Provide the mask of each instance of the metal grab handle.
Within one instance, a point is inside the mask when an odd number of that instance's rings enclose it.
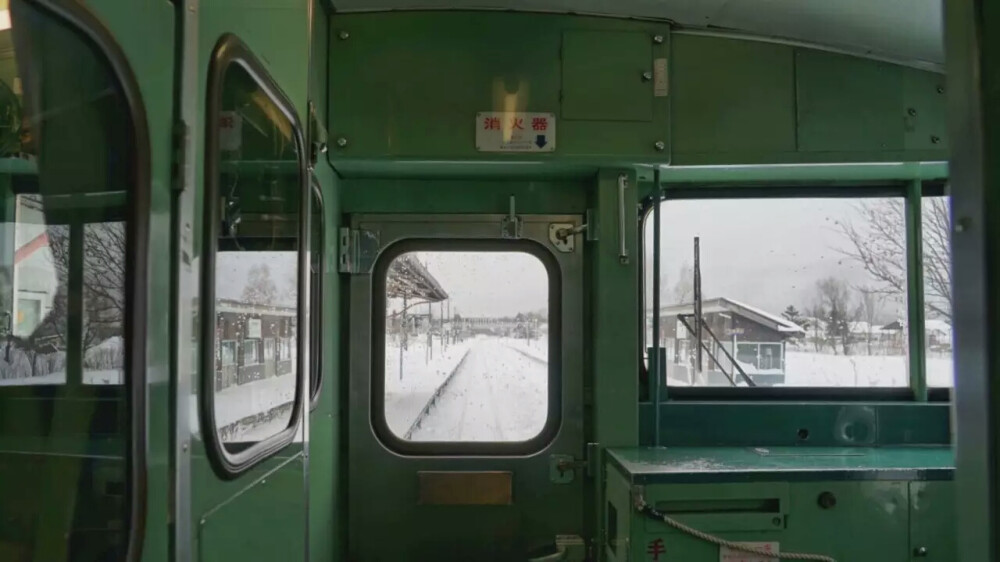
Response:
[[[626,245],[626,214],[625,191],[628,186],[628,179],[626,174],[621,174],[618,178],[618,196],[619,230],[619,262],[624,265],[629,263],[629,257]]]

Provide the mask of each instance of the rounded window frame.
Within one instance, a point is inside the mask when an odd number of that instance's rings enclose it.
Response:
[[[528,456],[542,452],[555,441],[563,422],[562,403],[563,388],[562,365],[562,275],[558,260],[547,247],[531,239],[466,239],[406,238],[393,243],[381,251],[372,270],[371,366],[370,420],[376,439],[389,450],[399,454],[413,456]],[[545,269],[548,279],[549,362],[548,367],[547,417],[539,432],[531,438],[523,441],[409,441],[395,434],[388,425],[385,408],[385,339],[386,283],[389,266],[398,257],[404,254],[418,251],[431,252],[518,252],[534,256]]]
[[[309,205],[310,193],[306,149],[302,126],[292,103],[248,47],[234,33],[220,36],[211,54],[206,92],[204,169],[205,201],[203,213],[200,329],[202,344],[200,366],[200,407],[201,431],[210,463],[220,479],[233,479],[277,453],[293,442],[302,423],[308,399],[309,369],[309,339]],[[289,425],[281,431],[238,452],[227,451],[215,423],[215,397],[214,380],[216,331],[215,326],[215,264],[218,231],[219,201],[220,140],[216,124],[221,110],[222,92],[226,73],[232,65],[237,65],[252,78],[291,125],[296,149],[300,191],[297,259],[298,279],[297,312],[297,351],[294,401]]]

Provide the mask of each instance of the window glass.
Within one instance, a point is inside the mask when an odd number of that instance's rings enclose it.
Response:
[[[671,200],[661,203],[660,347],[666,354],[665,368],[667,385],[685,386],[901,387],[908,386],[904,207],[902,198],[842,199],[802,198],[770,198],[762,199]],[[652,346],[653,223],[652,212],[644,223],[647,346]],[[700,273],[701,299],[696,303],[696,273]]]
[[[925,332],[927,382],[929,387],[950,387],[954,385],[954,378],[952,354],[952,291],[950,235],[951,231],[950,208],[950,199],[945,196],[935,197],[923,197],[922,202],[922,219]]]
[[[384,347],[384,408],[387,425],[393,434],[408,441],[489,442],[524,442],[540,434],[547,422],[549,403],[549,277],[540,259],[523,252],[426,251],[405,253],[396,257],[387,268]]]
[[[121,222],[86,223],[83,228],[83,298],[84,382],[88,384],[118,384],[122,382],[124,363],[123,323],[124,313],[125,224]]]
[[[137,153],[145,139],[137,139],[128,101],[105,56],[84,33],[30,1],[11,0],[0,5],[0,65],[0,414],[0,440],[16,445],[16,454],[0,453],[0,559],[90,562],[124,559],[128,548],[132,486],[129,465],[142,460],[128,458],[133,428],[127,383],[144,384],[139,373],[128,372],[126,357],[133,337],[143,339],[143,329],[124,330],[130,302],[125,296],[136,272],[124,266],[136,215],[130,211],[137,190],[148,189],[139,176]]]
[[[214,406],[215,422],[223,443],[228,452],[237,452],[283,431],[292,423],[297,384],[294,347],[297,340],[299,218],[302,187],[293,125],[270,97],[239,63],[230,63],[223,78],[219,122],[220,176],[218,180],[219,216],[217,231],[214,282],[215,291],[216,347],[229,340],[239,346],[239,362],[232,364],[223,360],[230,352],[216,353]],[[277,357],[263,352],[262,339],[282,341]]]

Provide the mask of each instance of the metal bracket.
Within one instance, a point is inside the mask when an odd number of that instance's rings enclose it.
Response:
[[[575,249],[575,234],[586,228],[586,224],[576,228],[570,223],[553,223],[549,225],[549,239],[556,250],[565,253],[572,253]]]
[[[573,482],[578,472],[582,470],[582,475],[592,477],[597,471],[598,454],[597,453],[599,447],[598,443],[587,443],[586,454],[583,459],[577,459],[571,455],[559,454],[550,455],[550,460],[549,464],[550,472],[550,481],[556,484],[567,484]]]
[[[379,250],[379,237],[377,232],[342,227],[339,231],[339,271],[343,273],[358,274],[365,274],[370,273]]]
[[[508,215],[503,218],[501,224],[501,237],[508,239],[520,239],[521,235],[522,219],[516,215],[515,208],[515,198],[512,194],[509,199],[509,210]]]

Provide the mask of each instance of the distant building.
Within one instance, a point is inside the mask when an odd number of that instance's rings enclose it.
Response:
[[[785,374],[785,349],[788,341],[805,335],[805,329],[783,317],[729,298],[715,298],[702,301],[703,335],[702,373],[696,373],[696,352],[698,348],[694,334],[694,303],[688,303],[663,307],[660,312],[661,345],[667,352],[667,376],[672,384],[726,386],[747,384],[741,370],[757,385],[767,386],[784,383]]]

